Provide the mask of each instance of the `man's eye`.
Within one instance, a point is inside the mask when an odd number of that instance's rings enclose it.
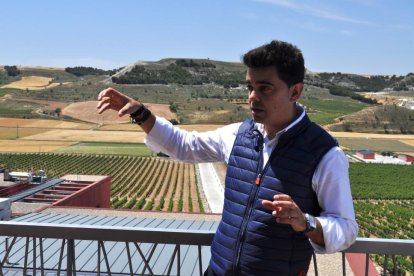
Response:
[[[249,92],[252,92],[253,88],[251,85],[247,85],[246,87]]]
[[[271,91],[271,87],[267,86],[261,86],[258,88],[258,92],[266,94]]]

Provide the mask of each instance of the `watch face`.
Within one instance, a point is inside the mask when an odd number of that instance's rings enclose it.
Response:
[[[309,223],[308,227],[310,231],[315,230],[316,228],[316,221],[315,217],[311,216],[313,215],[308,215],[308,219]]]
[[[315,217],[309,214],[305,214],[305,215],[307,222],[307,229],[303,232],[307,233],[316,229],[317,225],[316,227],[316,221]]]

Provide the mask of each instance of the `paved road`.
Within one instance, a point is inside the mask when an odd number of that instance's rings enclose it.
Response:
[[[201,180],[203,189],[210,209],[212,213],[221,213],[223,208],[224,196],[224,191],[222,185],[220,184],[220,180],[214,167],[212,163],[199,163],[198,166]]]

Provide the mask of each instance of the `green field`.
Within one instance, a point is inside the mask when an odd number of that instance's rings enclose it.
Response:
[[[405,199],[410,200],[414,199],[414,166],[412,165],[375,164],[363,163],[350,163],[350,178],[353,197],[356,199]]]
[[[414,147],[401,142],[397,140],[383,139],[379,139],[357,138],[337,138],[340,146],[345,148],[345,149],[353,152],[364,149],[368,149],[373,151],[380,152],[386,151],[393,152],[414,152]]]
[[[308,114],[311,119],[315,122],[322,125],[334,123],[336,118],[359,111],[369,105],[355,101],[348,100],[328,99],[303,99],[299,101],[308,108]]]
[[[150,156],[154,154],[151,151],[145,144],[141,143],[114,143],[92,142],[84,142],[62,149],[56,152],[63,153],[93,154],[114,155],[146,156]]]

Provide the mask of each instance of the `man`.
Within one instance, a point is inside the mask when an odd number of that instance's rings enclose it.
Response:
[[[132,121],[137,122],[148,135],[146,143],[154,151],[166,153],[173,158],[188,162],[203,162],[226,161],[227,167],[225,198],[222,218],[211,246],[211,259],[206,275],[306,275],[313,252],[328,253],[339,251],[349,247],[355,240],[358,230],[355,218],[349,182],[347,158],[334,139],[324,130],[310,121],[306,113],[297,103],[302,93],[305,70],[304,61],[301,51],[291,44],[280,41],[273,41],[246,53],[243,57],[243,62],[248,67],[246,77],[252,119],[238,124],[233,124],[205,133],[187,132],[173,126],[167,120],[156,117],[139,102],[111,88],[100,91],[98,107],[100,113],[109,108],[117,110],[120,116],[130,114]]]

